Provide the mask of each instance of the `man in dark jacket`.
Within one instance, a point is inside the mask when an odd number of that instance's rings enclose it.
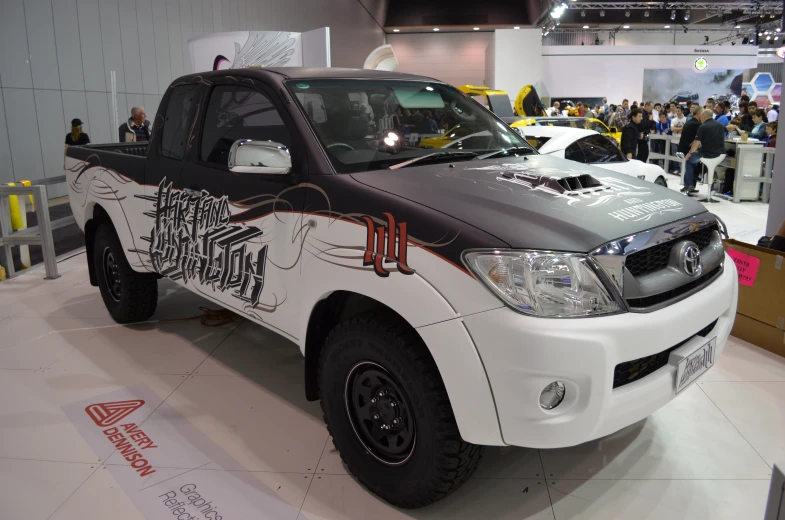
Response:
[[[640,138],[641,135],[639,129],[643,116],[639,108],[634,108],[630,111],[628,124],[622,129],[621,148],[622,151],[628,159],[635,159],[638,150]]]
[[[151,134],[151,125],[150,121],[146,119],[146,114],[144,108],[140,107],[133,107],[131,111],[131,116],[127,122],[122,124],[119,128],[119,142],[145,142],[150,140]]]
[[[687,153],[689,153],[691,145],[694,140],[701,123],[700,119],[698,117],[703,110],[700,106],[695,105],[692,110],[692,117],[688,119],[682,128],[681,135],[678,146],[678,151],[686,156]]]
[[[654,132],[656,123],[652,116],[653,104],[651,101],[647,101],[644,105],[641,113],[642,115],[642,119],[638,126],[640,137],[638,144],[638,152],[637,159],[645,163],[647,162],[649,154],[648,139],[648,135]]]

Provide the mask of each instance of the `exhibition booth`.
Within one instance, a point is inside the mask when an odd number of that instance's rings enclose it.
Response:
[[[207,1],[166,5],[147,4],[104,6],[96,21],[80,0],[76,14],[50,8],[48,17],[24,4],[20,21],[52,51],[38,21],[85,22],[120,28],[119,43],[90,35],[80,41],[81,86],[55,54],[59,101],[47,93],[33,42],[29,104],[24,68],[0,58],[1,153],[11,158],[0,192],[0,420],[0,493],[8,518],[289,519],[445,518],[606,519],[765,518],[778,510],[784,490],[785,285],[782,242],[785,238],[785,154],[774,133],[756,138],[696,111],[686,155],[679,132],[644,133],[640,118],[619,127],[602,114],[571,116],[567,107],[584,104],[727,102],[740,120],[743,95],[763,107],[780,104],[783,62],[762,63],[755,45],[545,45],[541,27],[400,34],[384,29],[365,2],[336,14],[288,12],[271,28],[262,11]],[[50,121],[69,130],[66,140],[45,135]],[[40,161],[20,158],[36,135]]]

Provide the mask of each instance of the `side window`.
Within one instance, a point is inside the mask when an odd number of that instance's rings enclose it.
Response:
[[[198,102],[199,85],[184,85],[175,87],[168,101],[161,141],[161,155],[181,161],[186,155],[187,136],[192,123],[192,118]]]
[[[291,146],[291,137],[276,107],[268,97],[260,92],[243,86],[218,86],[212,90],[207,107],[200,151],[201,160],[223,167],[228,167],[229,152],[234,142],[241,139],[247,139],[277,142],[287,147]]]
[[[619,149],[607,137],[599,135],[591,135],[576,142],[581,148],[585,155],[587,163],[598,163],[619,162],[623,161],[623,157]]]
[[[579,162],[584,163],[586,162],[586,158],[577,141],[566,148],[565,153],[565,159],[571,160]]]

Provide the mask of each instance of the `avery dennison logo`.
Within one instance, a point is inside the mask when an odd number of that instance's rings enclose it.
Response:
[[[103,403],[89,405],[84,409],[93,420],[97,426],[103,427],[112,426],[132,413],[140,408],[145,404],[145,400],[130,400],[117,402]]]

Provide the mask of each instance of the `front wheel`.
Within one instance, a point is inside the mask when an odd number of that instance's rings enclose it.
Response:
[[[368,489],[393,505],[405,508],[418,508],[440,500],[458,488],[472,475],[481,459],[483,448],[463,441],[460,436],[453,412],[439,372],[426,347],[415,330],[398,320],[377,316],[350,319],[338,325],[327,338],[322,352],[319,375],[322,410],[335,446],[350,471]]]
[[[660,186],[667,187],[667,181],[661,176],[655,180],[655,184],[659,185]]]
[[[100,290],[104,303],[113,319],[121,324],[137,322],[146,320],[154,314],[157,304],[158,293],[157,288],[157,278],[156,274],[140,273],[133,270],[127,260],[119,238],[113,228],[105,223],[96,230],[93,246],[93,260]]]

